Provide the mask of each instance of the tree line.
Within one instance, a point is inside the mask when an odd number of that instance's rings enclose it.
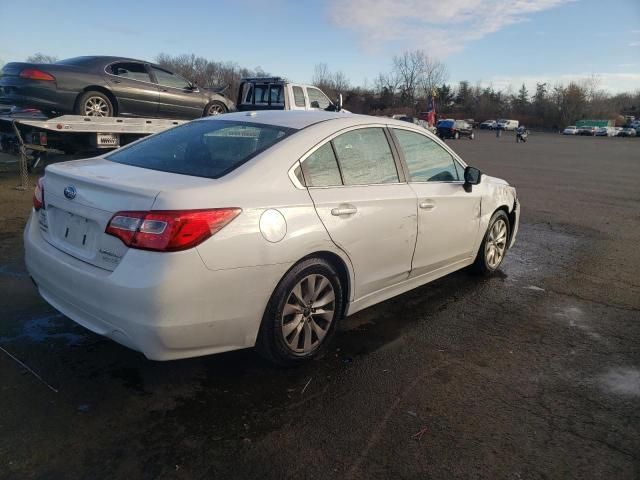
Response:
[[[356,113],[379,115],[401,114],[416,115],[425,111],[430,97],[434,95],[438,118],[473,118],[478,121],[502,118],[514,118],[530,127],[562,128],[581,119],[615,119],[618,124],[624,124],[624,115],[640,116],[640,89],[613,95],[600,88],[600,81],[596,76],[583,80],[552,84],[540,82],[536,84],[535,91],[529,92],[524,83],[516,93],[511,87],[501,90],[464,80],[455,85],[448,83],[448,71],[446,65],[421,50],[412,50],[392,57],[389,71],[379,73],[370,85],[353,86],[343,71],[332,71],[326,63],[316,64],[311,81],[333,99],[342,93],[345,108]],[[153,60],[158,64],[202,86],[215,86],[228,85],[228,95],[235,101],[241,78],[270,75],[260,67],[249,69],[232,62],[216,61],[190,54],[176,55],[161,53]],[[47,63],[56,61],[55,57],[38,53],[26,59],[31,62]]]

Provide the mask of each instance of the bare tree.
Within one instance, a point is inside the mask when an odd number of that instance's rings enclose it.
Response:
[[[422,51],[415,52],[422,56],[422,70],[419,79],[419,83],[422,90],[423,94],[427,98],[432,95],[439,85],[445,83],[448,79],[448,71],[446,65],[436,59],[430,57]]]
[[[399,80],[399,86],[401,95],[405,101],[409,106],[413,106],[424,68],[424,55],[422,51],[418,50],[414,51],[406,51],[399,55],[394,56],[392,61],[394,74],[396,74]]]
[[[314,74],[312,78],[312,84],[318,86],[322,88],[330,84],[331,79],[331,75],[329,71],[328,65],[325,63],[320,63],[315,65],[314,70]]]
[[[204,87],[211,86],[228,86],[228,90],[233,98],[238,90],[241,78],[253,76],[264,76],[268,75],[260,66],[252,70],[242,67],[232,62],[224,62],[209,60],[205,58],[187,54],[173,56],[161,52],[155,59],[158,64]]]

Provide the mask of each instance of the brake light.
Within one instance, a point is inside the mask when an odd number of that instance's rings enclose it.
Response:
[[[45,208],[44,199],[44,177],[40,177],[36,183],[33,196],[33,206],[36,211],[40,210],[41,208]]]
[[[117,212],[111,219],[104,233],[115,236],[128,246],[132,248],[159,251],[176,251],[185,250],[196,246],[212,236],[233,220],[242,210],[238,208],[222,208],[218,209],[196,210],[133,211]]]
[[[55,81],[55,77],[48,73],[34,68],[28,68],[22,70],[19,75],[22,78],[34,80]]]

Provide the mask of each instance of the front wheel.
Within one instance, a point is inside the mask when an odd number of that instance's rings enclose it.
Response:
[[[76,114],[84,116],[105,117],[114,117],[114,107],[109,98],[103,93],[96,91],[87,91],[79,99],[76,106]]]
[[[506,253],[510,231],[509,218],[503,210],[498,210],[492,217],[472,268],[477,272],[484,275],[489,275],[495,272],[501,265]]]
[[[475,137],[473,132],[472,132],[469,137],[470,140],[474,140]]]
[[[320,258],[310,258],[293,267],[278,284],[265,310],[256,345],[258,352],[269,361],[282,366],[292,366],[311,360],[323,352],[332,335],[343,308],[343,290],[338,274],[331,264]]]
[[[214,116],[222,114],[227,113],[227,108],[222,102],[218,101],[211,101],[205,108],[203,116]]]
[[[457,140],[461,137],[460,136],[459,132],[455,132],[454,137],[455,140]]]

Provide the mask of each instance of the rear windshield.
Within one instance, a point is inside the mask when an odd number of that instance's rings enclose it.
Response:
[[[96,57],[82,56],[84,57],[76,57],[62,60],[55,62],[55,64],[64,65],[76,66],[80,66],[89,65],[96,62]]]
[[[113,162],[173,173],[218,179],[297,130],[283,127],[244,122],[217,120],[205,120],[192,122],[168,130],[116,151],[105,158]]]

